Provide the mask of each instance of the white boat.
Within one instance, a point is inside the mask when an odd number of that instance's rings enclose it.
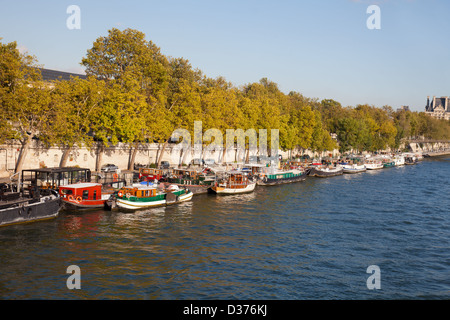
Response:
[[[226,177],[222,181],[218,182],[213,186],[210,189],[212,193],[221,194],[235,194],[253,192],[256,186],[256,182],[254,182],[248,179],[248,173],[240,171],[231,171],[233,172],[228,172]]]
[[[382,169],[384,166],[382,161],[377,159],[367,159],[364,165],[365,165],[366,169],[369,170],[375,170]]]
[[[310,169],[308,176],[319,177],[330,177],[340,175],[344,174],[343,173],[343,167],[339,165],[335,167],[331,167],[319,165],[313,165]]]
[[[401,155],[398,155],[394,157],[393,160],[395,164],[395,166],[401,166],[405,165],[405,157]]]
[[[347,165],[342,165],[344,174],[345,173],[351,173],[349,174],[355,173],[359,173],[364,172],[367,170],[365,166],[366,165],[350,164],[345,164]]]

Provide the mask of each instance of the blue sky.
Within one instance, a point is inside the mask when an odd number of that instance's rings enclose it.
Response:
[[[263,76],[277,83],[283,92],[297,91],[310,98],[338,100],[344,107],[365,103],[379,107],[390,104],[394,109],[407,104],[415,111],[424,111],[427,96],[450,96],[450,0],[275,0],[234,0],[110,1],[98,0],[90,1],[74,0],[10,1],[0,0],[0,36],[3,42],[16,41],[21,49],[33,54],[45,68],[82,73],[81,60],[97,38],[106,35],[110,28],[132,28],[143,32],[168,56],[185,58],[209,77],[222,76],[237,86],[259,81]],[[78,5],[81,10],[81,30],[69,30],[66,26],[67,15],[66,10],[69,5]],[[381,12],[381,30],[369,30],[365,24],[370,15],[366,13],[368,5],[379,5]]]

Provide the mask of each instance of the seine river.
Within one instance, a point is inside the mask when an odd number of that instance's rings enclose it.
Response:
[[[423,160],[419,165],[392,168],[324,179],[312,178],[296,184],[268,187],[257,187],[254,193],[236,196],[202,195],[185,204],[133,213],[109,212],[101,210],[80,213],[63,211],[58,218],[50,221],[0,228],[0,300],[49,299],[223,300],[422,299],[450,299],[450,157]],[[69,290],[67,268],[72,265],[79,266],[81,288]],[[369,289],[368,279],[375,274],[379,289]],[[379,273],[368,273],[368,266],[378,266]]]

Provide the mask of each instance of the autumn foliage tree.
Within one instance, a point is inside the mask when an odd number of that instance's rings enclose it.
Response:
[[[77,146],[83,145],[98,152],[96,169],[100,169],[104,147],[121,143],[129,147],[130,153],[129,169],[133,169],[134,159],[141,143],[158,142],[160,147],[155,161],[158,165],[163,158],[173,132],[177,129],[184,129],[194,138],[194,123],[202,123],[202,157],[208,156],[208,152],[222,150],[220,160],[224,161],[229,147],[234,149],[236,141],[244,141],[246,150],[245,161],[249,161],[250,149],[255,147],[249,134],[255,132],[261,144],[261,132],[267,129],[267,154],[270,155],[272,129],[279,129],[279,148],[289,152],[290,158],[298,151],[310,150],[319,152],[330,151],[338,148],[342,152],[378,151],[388,148],[395,150],[412,138],[422,137],[444,140],[450,139],[450,121],[434,119],[424,113],[405,111],[395,111],[389,106],[378,108],[365,104],[344,107],[333,99],[318,100],[306,97],[298,92],[283,93],[276,83],[266,78],[237,87],[226,81],[223,77],[209,78],[200,70],[193,68],[188,59],[168,57],[140,31],[132,29],[121,30],[113,28],[107,34],[96,39],[80,63],[86,68],[87,79],[56,80],[51,83],[43,82],[34,56],[19,53],[15,42],[5,44],[0,42],[0,143],[13,138],[22,144],[16,167],[18,173],[21,169],[34,138],[47,146],[56,145],[64,150],[60,165],[65,166],[68,154]],[[230,146],[226,145],[224,137],[228,129],[233,129],[236,134]],[[189,151],[180,155],[180,165],[186,158]],[[337,140],[331,139],[331,134],[336,134]],[[221,144],[219,149],[211,148]]]

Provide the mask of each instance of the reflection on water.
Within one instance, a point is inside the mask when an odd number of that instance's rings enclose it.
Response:
[[[360,174],[344,175],[325,179],[313,178],[294,184],[257,188],[253,193],[238,195],[198,195],[192,201],[173,206],[148,209],[131,213],[97,210],[81,212],[64,212],[55,220],[0,229],[0,298],[9,299],[234,299],[291,299],[450,298],[448,276],[449,272],[450,218],[445,208],[450,207],[450,199],[441,195],[450,194],[448,179],[449,169],[447,160],[432,160],[417,165],[371,171]],[[367,265],[378,264],[383,275],[382,290],[374,292],[366,288]],[[68,291],[66,268],[73,263],[82,269],[82,290]]]

